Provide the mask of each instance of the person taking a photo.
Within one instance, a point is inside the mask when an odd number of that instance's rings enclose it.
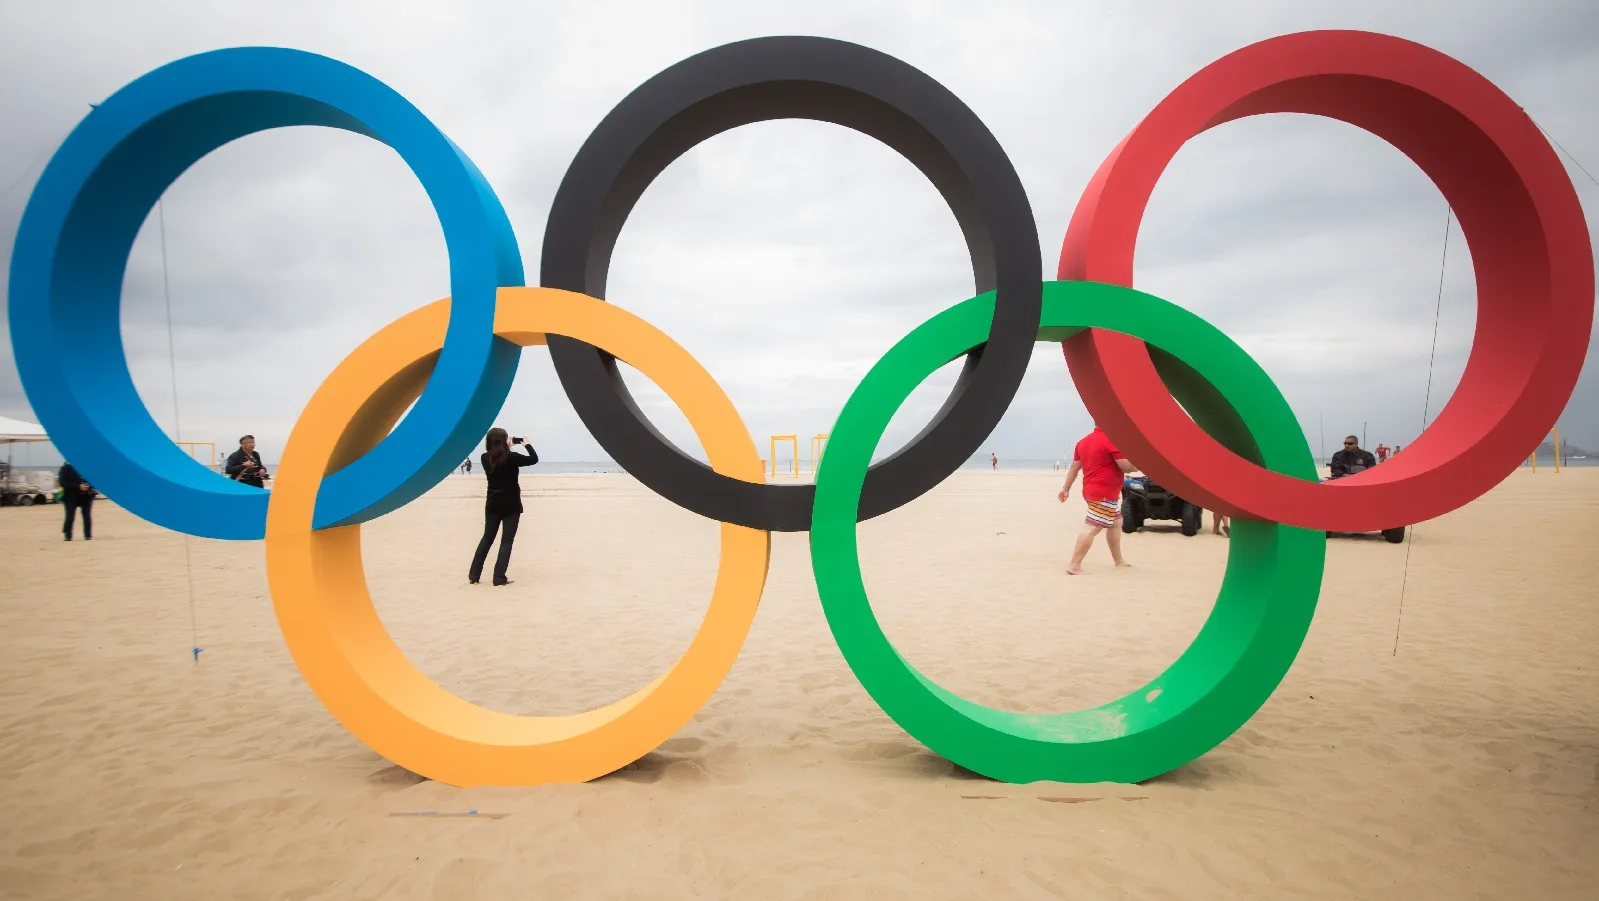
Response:
[[[469,568],[469,583],[478,584],[489,552],[498,533],[500,545],[493,571],[493,586],[510,585],[507,571],[520,517],[523,511],[518,476],[520,468],[537,464],[538,456],[524,438],[512,438],[504,429],[496,427],[488,431],[480,460],[487,482],[484,531]],[[517,453],[513,445],[521,445],[527,453]]]

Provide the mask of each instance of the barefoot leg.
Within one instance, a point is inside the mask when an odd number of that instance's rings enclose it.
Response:
[[[1097,534],[1101,530],[1096,526],[1086,525],[1076,540],[1071,560],[1067,570],[1067,574],[1076,575],[1081,573],[1083,562],[1087,555]]]
[[[1106,540],[1115,565],[1120,568],[1130,566],[1123,557],[1121,543],[1122,539],[1121,524],[1121,517],[1117,516],[1116,524],[1105,530]]]

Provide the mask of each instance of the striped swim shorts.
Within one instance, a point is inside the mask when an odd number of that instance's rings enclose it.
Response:
[[[1114,525],[1120,514],[1121,499],[1114,500],[1092,500],[1087,502],[1088,511],[1084,523],[1101,528],[1109,528]]]

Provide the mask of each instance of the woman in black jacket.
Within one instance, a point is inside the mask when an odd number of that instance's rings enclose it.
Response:
[[[71,541],[75,514],[81,511],[84,540],[92,540],[91,508],[95,495],[95,490],[75,469],[71,464],[64,462],[58,473],[58,479],[62,492],[62,503],[65,509],[64,535],[66,541]]]
[[[538,463],[537,453],[521,438],[511,439],[505,430],[495,427],[487,433],[484,452],[480,458],[487,481],[484,532],[473,558],[469,572],[469,582],[475,585],[479,582],[486,559],[498,531],[500,535],[500,546],[493,573],[493,585],[510,585],[507,570],[520,517],[523,511],[518,480],[518,469]],[[512,444],[521,444],[528,453],[522,454],[512,450]]]

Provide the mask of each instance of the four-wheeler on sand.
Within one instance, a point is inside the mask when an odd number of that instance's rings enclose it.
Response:
[[[1397,527],[1380,530],[1381,535],[1389,542],[1397,544],[1404,543],[1406,526]],[[1350,465],[1348,472],[1332,475],[1328,478],[1321,481],[1324,483],[1362,471],[1367,468],[1359,464]],[[1327,536],[1331,537],[1335,534],[1341,534],[1328,531]]]
[[[1130,475],[1125,477],[1122,490],[1122,530],[1126,533],[1134,533],[1149,520],[1174,520],[1180,523],[1182,535],[1193,536],[1199,532],[1202,524],[1203,510],[1199,505],[1188,502],[1163,488],[1147,475]]]
[[[1166,520],[1179,522],[1182,535],[1191,536],[1201,531],[1203,510],[1199,505],[1189,502],[1167,490],[1146,475],[1129,475],[1124,478],[1122,493],[1122,530],[1126,533],[1136,532],[1151,520]],[[1384,539],[1391,543],[1404,543],[1406,529],[1405,525],[1379,530]],[[1349,472],[1337,474],[1321,481],[1325,482],[1361,471],[1366,467],[1357,465],[1351,467]],[[1340,533],[1328,532],[1329,537]]]

